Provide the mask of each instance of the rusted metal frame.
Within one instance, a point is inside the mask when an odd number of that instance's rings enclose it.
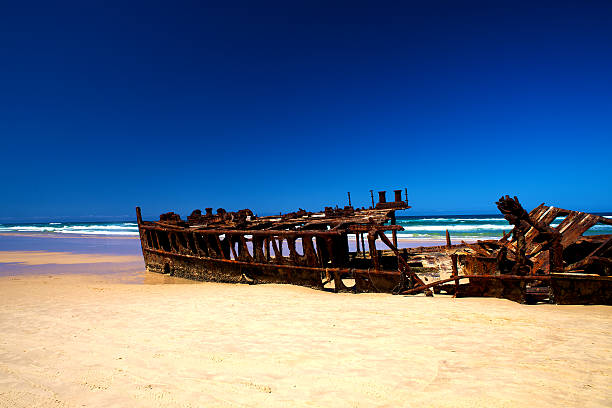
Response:
[[[206,235],[201,235],[201,240],[204,241],[205,249],[205,256],[212,258],[216,256],[217,251],[214,246],[212,236]]]
[[[584,214],[577,211],[570,211],[570,212],[556,228],[556,230],[563,234],[566,230],[568,228],[578,220],[576,219],[582,219]]]
[[[371,230],[373,231],[368,232],[368,241],[370,256],[372,260],[375,271],[380,269],[380,263],[378,257],[378,253],[376,249],[375,240],[376,240],[377,232],[376,230]]]
[[[267,236],[271,235],[278,236],[294,236],[311,235],[309,236],[318,235],[329,235],[334,236],[341,235],[346,231],[324,230],[291,230],[293,231],[285,230],[249,230],[227,229],[211,229],[191,228],[188,230],[195,232],[205,234],[219,234],[234,233],[234,234],[238,233],[248,235],[260,235]],[[176,232],[177,231],[185,231],[185,228],[179,228],[175,227],[171,228],[157,225],[148,225],[144,224],[140,227],[144,229],[152,229]]]
[[[141,246],[151,247],[153,246],[152,239],[148,234],[147,236],[148,231],[144,230],[143,230],[139,228],[139,235],[141,243]]]
[[[289,258],[292,263],[296,265],[300,265],[300,261],[299,256],[296,249],[296,238],[291,236],[287,236],[286,239],[289,251]]]
[[[534,275],[540,268],[544,268],[546,272],[550,273],[563,271],[563,248],[572,244],[587,230],[597,223],[599,217],[592,214],[574,211],[564,212],[566,211],[550,206],[541,211],[536,220],[530,220],[533,228],[529,230],[527,237],[526,253],[532,257],[533,266],[530,271]],[[557,228],[551,229],[548,225],[560,214],[568,213],[566,217]],[[552,234],[552,238],[542,243],[533,242],[534,238],[540,233]],[[544,253],[544,248],[548,249]],[[545,229],[542,225],[546,225]]]
[[[458,258],[457,254],[451,254],[451,256],[452,276],[455,277],[454,284],[455,282],[455,295],[456,295],[459,285],[459,280],[457,277],[459,276],[458,269]]]
[[[239,237],[239,258],[240,260],[244,260],[248,262],[253,262],[253,257],[248,250],[248,246],[244,234],[240,234]]]
[[[598,256],[602,254],[612,247],[612,237],[608,239],[598,247],[589,254],[586,258],[592,257],[594,256]]]
[[[225,253],[220,239],[220,235],[214,234],[213,235],[214,237],[219,250],[219,254],[221,259],[225,259]],[[227,235],[225,235],[225,239],[227,239]],[[231,246],[231,240],[230,243],[230,248]]]
[[[151,231],[147,230],[142,230],[142,231],[145,235],[147,242],[147,246],[150,247],[154,247],[155,244],[153,235]]]
[[[197,238],[195,232],[192,232],[191,234],[192,242],[194,246],[194,248],[192,248],[192,251],[196,251],[194,252],[199,255],[201,254],[201,252]]]
[[[327,227],[330,225],[334,225],[333,221],[326,218],[314,221],[311,221],[304,223],[304,220],[297,221],[291,222],[283,222],[272,226],[264,230],[269,231],[285,231],[288,229],[298,227],[302,230],[309,231],[327,231]]]
[[[608,265],[608,266],[612,266],[612,259],[595,256],[591,256],[591,257],[584,259],[581,261],[573,264],[564,270],[569,273],[581,270],[581,268],[588,266],[593,263],[597,262]]]
[[[473,279],[512,280],[537,281],[547,281],[551,279],[551,275],[534,276],[512,275],[462,275],[433,282],[429,284],[423,285],[409,289],[400,293],[401,294],[409,294],[418,293],[427,289],[446,283],[456,280],[475,278]]]
[[[176,243],[175,234],[176,231],[169,231],[168,234],[168,239],[170,244],[170,248],[175,252],[180,253],[180,249],[177,242]]]
[[[177,234],[177,238],[179,242],[179,244],[185,252],[190,253],[194,253],[194,250],[193,250],[189,241],[188,235],[188,231],[185,230]]]
[[[144,222],[142,225],[143,228],[148,229],[159,229],[169,231],[176,231],[183,230],[186,228],[175,225],[162,223],[153,221],[154,222]]]
[[[204,258],[193,255],[174,253],[160,250],[150,249],[145,249],[145,251],[165,256],[172,256],[197,259],[204,259],[216,262],[240,265],[269,268],[292,269],[309,270],[323,272],[327,271],[332,272],[357,274],[366,276],[371,275],[397,276],[399,278],[400,273],[397,271],[377,270],[379,271],[359,269],[337,268],[333,267],[329,268],[292,265],[285,265],[239,261],[230,259],[208,258]]]
[[[363,233],[359,233],[360,238],[361,240],[362,248],[362,252],[364,259],[365,257],[365,246],[364,235]]]
[[[316,252],[312,237],[302,237],[302,245],[307,264],[310,266],[315,266],[320,265],[318,261],[319,259]]]
[[[174,233],[175,237],[175,242],[178,247],[180,252],[187,253],[188,253],[186,246],[184,245],[181,239],[183,232],[178,232],[178,231]]]
[[[235,242],[236,242],[233,236],[233,234],[226,233],[225,235],[225,239],[229,241],[228,242],[230,247],[230,251],[233,258],[234,259],[238,260],[239,258],[239,256],[235,248]]]
[[[268,236],[267,235],[264,239],[264,258],[268,263],[270,260],[270,237]]]
[[[314,238],[317,251],[316,251],[319,264],[322,266],[326,265],[329,257],[328,251],[327,250],[327,246],[325,237],[317,236],[314,237]]]
[[[547,210],[548,208],[549,207],[544,204],[546,203],[541,203],[541,204],[531,210],[528,214],[530,218],[534,219],[539,218],[542,214],[542,212]]]
[[[154,247],[162,249],[161,248],[161,244],[160,244],[158,235],[157,231],[153,230],[147,230],[152,236],[155,241],[156,245],[156,247],[154,244]]]
[[[542,204],[534,209],[528,214],[530,227],[528,231],[526,231],[525,236],[525,240],[527,244],[527,252],[529,253],[531,248],[533,239],[537,236],[539,232],[538,227],[537,229],[538,224],[545,224],[547,227],[555,218],[559,211],[559,209],[555,207],[551,207],[545,206],[542,202]]]
[[[281,237],[294,236],[293,237],[311,235],[309,236],[318,235],[327,235],[334,236],[341,235],[344,231],[324,230],[319,231],[315,230],[291,230],[293,231],[285,230],[244,230],[230,229],[226,230],[218,229],[213,230],[205,229],[194,229],[196,232],[217,234],[234,233],[238,233],[248,235],[259,235],[266,236],[273,235]]]
[[[542,252],[540,252],[537,257],[531,259],[533,263],[530,272],[531,275],[536,275],[536,272],[547,264],[550,265],[545,258],[545,254]],[[549,273],[550,273],[550,270],[544,272]]]
[[[462,244],[468,248],[474,251],[479,255],[487,257],[489,257],[492,255],[491,254],[476,244],[469,244],[462,240]]]
[[[176,250],[181,253],[186,253],[185,248],[181,242],[181,241],[179,238],[180,231],[176,231],[172,232],[172,239],[174,239],[174,245],[176,245]]]
[[[257,262],[262,262],[266,261],[266,258],[263,247],[266,237],[258,236],[253,236],[252,240],[253,256],[254,260]]]
[[[599,261],[603,259],[608,259],[606,258],[602,258],[598,256],[603,253],[612,247],[612,237],[611,237],[600,245],[600,246],[595,249],[582,260],[574,263],[565,268],[566,271],[576,270],[582,268],[586,266],[594,261]]]
[[[220,251],[218,243],[217,243],[214,235],[203,235],[203,239],[205,239],[207,245],[209,257],[214,258],[220,258],[223,256],[218,252]]]
[[[333,266],[337,266],[337,260],[335,254],[334,248],[333,241],[331,237],[327,236],[328,237],[324,237],[327,251],[329,259],[331,262]]]
[[[208,241],[207,238],[204,242],[204,238],[200,239],[198,235],[198,233],[194,232],[194,239],[198,248],[199,253],[201,257],[202,256],[208,257],[209,255],[208,251],[209,251],[208,245]],[[202,244],[204,244],[204,248]]]
[[[595,225],[600,217],[592,214],[585,213],[581,213],[575,216],[570,225],[566,225],[563,229],[561,223],[557,229],[561,234],[561,246],[565,248],[574,243],[582,234]],[[564,220],[565,221],[570,218],[571,214]]]
[[[543,203],[528,213],[528,223],[530,227],[524,234],[524,238],[526,246],[526,254],[531,255],[538,251],[541,247],[540,244],[532,242],[539,232],[539,226],[545,225],[547,228],[555,218],[561,215],[568,215],[571,211],[566,210],[551,206],[547,206]],[[516,234],[514,234],[510,242],[512,251],[516,251]],[[509,232],[514,233],[515,229],[514,229]]]
[[[185,244],[183,245],[183,241],[181,241],[181,243],[186,251],[193,253],[195,252],[193,248],[189,239],[189,231],[183,231],[180,236],[184,241]]]
[[[398,267],[400,263],[403,266],[404,270],[412,279],[415,284],[424,285],[424,283],[412,270],[408,264],[401,256],[399,251],[397,247],[392,244],[389,240],[384,233],[378,233],[378,235],[383,242],[394,252],[398,260]]]
[[[144,237],[146,241],[146,231],[143,230],[139,227],[138,229],[140,241],[141,241],[141,247],[143,242],[143,237]]]
[[[141,250],[152,247],[152,239],[148,239],[147,236],[147,231],[143,230],[139,226],[138,230],[140,239],[141,246]],[[137,218],[138,216],[138,210],[137,212]],[[143,239],[144,236],[144,241]]]
[[[169,249],[173,249],[172,248],[170,241],[170,236],[168,231],[161,230],[157,230],[156,233],[157,234],[159,239],[160,239],[160,249],[164,249],[162,242],[166,243]]]
[[[162,240],[163,241],[166,243],[169,250],[174,250],[173,246],[172,245],[170,231],[158,230],[158,234],[159,233]],[[162,244],[162,249],[164,248]],[[161,234],[165,234],[166,235],[161,235]],[[165,241],[164,239],[165,237]]]
[[[359,254],[360,252],[359,234],[360,233],[355,233],[356,247],[356,253]]]
[[[449,249],[446,245],[428,246],[423,246],[411,248],[403,248],[401,249],[409,254],[418,253],[441,252],[448,252],[448,250],[457,250],[466,249],[465,245],[461,244],[453,244]],[[496,240],[492,242],[497,242]]]
[[[196,237],[195,232],[186,232],[187,237],[189,244],[191,248],[194,253],[199,255],[200,253],[199,243],[197,241]]]
[[[508,238],[512,235],[512,231],[511,229],[508,233],[504,233],[502,237],[499,241],[500,243],[505,242],[503,243],[507,242]]]
[[[277,237],[271,236],[271,241],[273,249],[275,256],[275,262],[278,264],[284,264],[285,262],[284,258],[282,254],[282,243],[279,238],[278,242],[276,238]]]
[[[180,248],[181,251],[185,253],[189,253],[190,252],[188,249],[187,244],[185,239],[185,243],[183,243],[184,235],[184,231],[180,231],[182,232],[176,232],[175,235],[177,243],[177,244]]]
[[[394,228],[394,230],[392,230],[392,241],[394,246],[396,247],[398,246],[397,239],[397,232]],[[391,211],[390,214],[391,221],[391,225],[394,226],[396,225],[396,220],[395,211]],[[401,197],[401,191],[400,193],[400,199]]]
[[[174,239],[174,243],[176,244],[178,252],[183,253],[187,253],[187,251],[185,247],[182,243],[178,235],[183,233],[180,231],[176,231],[174,232],[173,233]]]
[[[542,249],[542,244],[532,242],[535,237],[540,233],[539,229],[543,223],[547,228],[551,228],[550,225],[563,211],[556,207],[550,206],[536,219],[530,218],[533,225],[533,228],[526,234],[526,238],[528,242],[528,249],[527,253],[532,254]]]

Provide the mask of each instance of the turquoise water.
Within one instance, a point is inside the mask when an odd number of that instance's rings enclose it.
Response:
[[[407,216],[401,216],[397,217],[397,224],[402,226],[405,230],[398,233],[399,236],[427,239],[438,238],[444,238],[447,229],[452,237],[477,239],[500,238],[504,232],[508,232],[513,228],[502,216],[480,215],[460,216],[433,216],[429,217]],[[597,224],[586,232],[585,235],[606,234],[612,234],[612,225]],[[558,225],[564,218],[559,217],[550,224],[554,227]],[[610,214],[604,214],[605,218],[612,218]]]
[[[437,239],[444,238],[447,229],[452,237],[477,239],[498,238],[505,232],[511,231],[511,227],[503,217],[492,215],[463,215],[461,216],[397,216],[397,223],[405,229],[397,234],[401,237],[424,239]],[[137,224],[133,222],[90,222],[86,223],[64,222],[52,222],[48,223],[38,223],[0,224],[0,233],[44,233],[76,235],[138,236]],[[612,234],[612,226],[606,225],[595,225],[584,235],[603,234]],[[554,227],[563,220],[559,218],[552,223]],[[605,217],[612,218],[611,214],[606,214]]]

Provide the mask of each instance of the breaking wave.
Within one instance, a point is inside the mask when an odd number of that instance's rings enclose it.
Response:
[[[0,224],[0,232],[50,233],[65,234],[98,235],[137,236],[138,236],[138,228],[136,223],[129,222],[117,223],[62,223],[55,222],[51,223],[21,224]]]

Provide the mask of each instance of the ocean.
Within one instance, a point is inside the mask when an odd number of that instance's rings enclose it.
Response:
[[[412,238],[421,240],[434,239],[444,239],[446,229],[454,237],[462,239],[499,239],[504,232],[510,231],[511,227],[502,216],[492,215],[463,215],[459,216],[397,216],[397,223],[403,227],[404,231],[397,232],[399,238]],[[0,233],[24,233],[73,235],[131,236],[138,236],[137,223],[129,221],[120,222],[59,222],[37,223],[0,223]],[[603,234],[612,234],[612,226],[606,225],[596,225],[584,234],[586,235]],[[563,218],[558,218],[551,225],[556,226],[561,222]],[[612,214],[599,214],[611,219]]]

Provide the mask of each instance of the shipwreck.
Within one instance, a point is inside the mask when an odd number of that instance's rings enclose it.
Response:
[[[406,295],[423,293],[429,297],[442,292],[456,296],[484,296],[504,298],[524,303],[545,302],[564,304],[612,304],[612,235],[582,235],[597,223],[612,225],[612,220],[598,215],[562,209],[542,204],[528,213],[520,204],[517,198],[502,197],[496,204],[513,229],[500,239],[452,245],[448,231],[446,245],[430,247],[402,248],[398,246],[397,232],[404,228],[396,223],[396,211],[410,209],[406,191],[394,190],[394,201],[387,201],[385,191],[379,192],[377,204],[371,191],[372,206],[354,209],[348,193],[349,204],[344,207],[327,207],[321,212],[298,211],[276,216],[256,216],[249,208],[231,213],[219,207],[214,214],[213,209],[195,210],[184,220],[172,212],[160,215],[159,221],[142,221],[140,207],[136,208],[138,226],[145,265],[148,271],[202,281],[257,284],[262,283],[293,284],[337,292],[381,292]],[[565,217],[557,227],[550,226],[557,217]]]

